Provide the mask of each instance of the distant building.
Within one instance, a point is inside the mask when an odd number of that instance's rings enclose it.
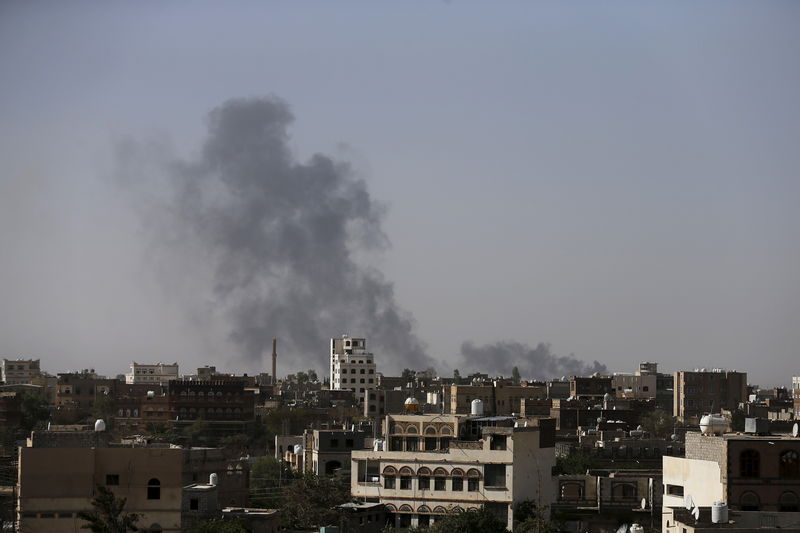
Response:
[[[376,367],[372,353],[366,350],[366,338],[352,338],[346,335],[341,338],[332,338],[330,344],[330,388],[336,390],[350,390],[354,392],[359,400],[363,400],[363,396],[366,391],[375,389],[377,385]]]
[[[6,385],[27,384],[32,384],[35,379],[42,377],[39,359],[19,359],[13,360],[7,359],[3,359],[0,363],[0,378]]]
[[[155,364],[140,364],[135,362],[131,362],[130,372],[125,374],[125,382],[129,384],[150,383],[166,384],[169,380],[174,380],[179,378],[179,367],[178,363],[168,364],[159,363]]]
[[[606,376],[594,375],[589,377],[579,376],[572,376],[570,379],[570,397],[579,399],[602,400],[607,393],[613,396],[615,393],[612,383],[612,376]]]
[[[740,404],[747,401],[747,373],[717,369],[709,371],[703,370],[674,372],[674,410],[673,415],[683,422],[696,424],[701,416],[710,413],[719,413],[723,410],[736,410]]]
[[[443,388],[444,395],[443,400],[446,412],[450,414],[470,414],[472,401],[479,398],[482,402],[485,415],[498,415],[507,416],[520,413],[522,400],[529,399],[545,399],[547,394],[546,384],[537,384],[526,386],[505,385],[500,381],[487,385],[453,385]]]

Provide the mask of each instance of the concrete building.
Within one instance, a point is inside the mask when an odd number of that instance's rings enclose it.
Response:
[[[42,377],[39,359],[19,359],[13,360],[4,358],[0,363],[0,378],[5,385],[28,384],[33,384],[35,379]]]
[[[531,499],[549,507],[553,500],[554,488],[551,471],[555,463],[554,446],[555,434],[553,421],[541,420],[539,426],[515,427],[515,419],[510,417],[469,417],[453,415],[405,415],[386,417],[383,449],[352,451],[351,493],[357,500],[384,504],[392,522],[398,529],[429,524],[436,517],[450,512],[485,507],[494,513],[511,528],[513,524],[513,505]]]
[[[330,388],[336,390],[346,389],[354,392],[359,401],[363,401],[364,392],[377,388],[376,367],[373,354],[366,350],[366,338],[353,338],[345,335],[340,338],[332,338],[330,344]]]
[[[365,439],[368,435],[363,431],[337,430],[312,430],[311,469],[315,474],[323,476],[344,475],[349,476],[351,454],[352,450],[360,450],[364,448]]]
[[[717,369],[709,371],[702,369],[693,371],[680,371],[674,373],[674,402],[673,415],[683,422],[690,424],[697,424],[699,420],[704,414],[719,413],[723,410],[734,410],[742,403],[747,402],[747,373]]]
[[[605,376],[594,375],[589,377],[579,376],[572,376],[570,379],[570,398],[593,400],[602,400],[607,393],[613,396],[615,392],[612,386],[612,376]]]
[[[800,419],[800,376],[794,376],[792,379],[792,392],[794,408],[794,415],[795,419]]]
[[[165,384],[171,380],[179,379],[179,366],[177,363],[169,364],[158,363],[154,364],[140,364],[135,361],[131,363],[130,372],[125,374],[125,382],[129,384],[146,383],[151,383]]]
[[[547,395],[547,388],[545,384],[538,385],[522,386],[506,385],[500,382],[495,382],[490,385],[453,385],[443,388],[443,401],[446,411],[450,414],[471,414],[471,402],[477,398],[482,401],[485,414],[495,416],[508,416],[521,413],[521,401],[525,399],[545,399]]]
[[[685,458],[663,457],[664,508],[663,531],[670,533],[682,533],[681,529],[676,528],[674,512],[667,513],[667,508],[684,508],[686,499],[689,495],[696,507],[710,507],[716,502],[725,502],[732,512],[744,514],[758,512],[774,515],[793,514],[795,523],[800,522],[800,438],[783,435],[771,435],[761,436],[749,434],[730,433],[722,435],[703,435],[697,432],[686,433]]]

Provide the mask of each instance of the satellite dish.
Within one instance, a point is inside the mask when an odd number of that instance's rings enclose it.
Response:
[[[794,423],[793,427],[792,428],[792,436],[797,438],[800,432],[800,429],[798,425],[798,423]]]
[[[642,510],[646,509],[647,504],[647,500],[646,498],[642,498],[641,503],[641,508]]]
[[[687,510],[691,511],[693,509],[694,505],[693,498],[692,500],[692,496],[687,494],[684,499],[684,505],[686,509]]]
[[[699,520],[700,512],[700,511],[699,507],[695,507],[692,512],[693,517],[694,515],[695,520]]]
[[[616,533],[627,533],[628,527],[627,523],[622,525],[617,528]]]

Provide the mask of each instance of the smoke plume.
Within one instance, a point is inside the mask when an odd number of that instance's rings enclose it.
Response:
[[[221,313],[229,326],[229,337],[243,357],[262,362],[273,337],[278,337],[285,368],[325,367],[329,338],[344,333],[368,337],[368,347],[379,355],[380,366],[422,368],[432,364],[422,342],[414,335],[412,317],[397,306],[392,284],[376,269],[364,266],[358,257],[384,249],[389,244],[381,228],[384,208],[372,199],[365,183],[356,177],[347,164],[318,153],[305,162],[297,161],[289,147],[287,129],[294,119],[286,103],[276,97],[230,100],[209,113],[207,138],[198,155],[188,160],[172,156],[164,142],[144,146],[129,143],[120,149],[119,172],[141,192],[157,174],[170,192],[168,201],[153,200],[158,194],[146,193],[151,203],[142,213],[153,238],[152,250],[170,257],[192,257],[182,263],[187,269],[208,268],[211,287],[205,287],[216,313]],[[161,267],[171,284],[181,285],[190,272]],[[177,265],[175,261],[161,261],[161,265]]]
[[[475,370],[507,376],[511,376],[513,367],[517,367],[523,379],[543,380],[575,375],[589,375],[596,372],[602,374],[608,373],[606,366],[596,361],[590,364],[570,356],[559,356],[553,353],[549,344],[539,343],[534,349],[527,345],[511,341],[507,341],[481,346],[476,346],[470,342],[464,342],[461,347],[461,356],[463,368],[468,372],[462,371],[462,376]]]

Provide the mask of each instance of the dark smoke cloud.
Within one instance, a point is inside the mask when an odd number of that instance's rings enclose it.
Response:
[[[606,366],[596,361],[590,364],[570,356],[559,356],[553,353],[549,344],[539,343],[534,349],[527,345],[511,341],[505,341],[478,347],[470,342],[464,342],[461,347],[462,369],[462,375],[475,371],[480,371],[507,376],[511,376],[513,367],[517,366],[523,379],[543,380],[575,375],[589,375],[596,372],[602,374],[608,373]]]
[[[283,368],[327,368],[328,338],[344,333],[368,337],[369,347],[378,354],[379,365],[387,369],[424,368],[432,364],[422,342],[414,335],[412,317],[397,306],[392,286],[377,270],[364,266],[357,256],[382,249],[389,244],[381,228],[384,208],[372,199],[365,183],[355,177],[348,165],[319,154],[299,163],[289,149],[287,128],[294,119],[286,103],[276,97],[230,100],[208,114],[208,136],[198,156],[186,161],[170,155],[165,143],[152,143],[148,148],[128,143],[120,152],[120,173],[142,193],[154,174],[159,174],[171,192],[170,201],[153,202],[142,212],[155,240],[153,248],[159,254],[191,257],[193,261],[206,261],[214,279],[207,291],[230,325],[230,338],[244,357],[261,361],[271,347],[272,336],[278,337],[283,362]],[[179,284],[192,273],[163,269],[167,279]],[[159,194],[148,191],[150,199]]]

